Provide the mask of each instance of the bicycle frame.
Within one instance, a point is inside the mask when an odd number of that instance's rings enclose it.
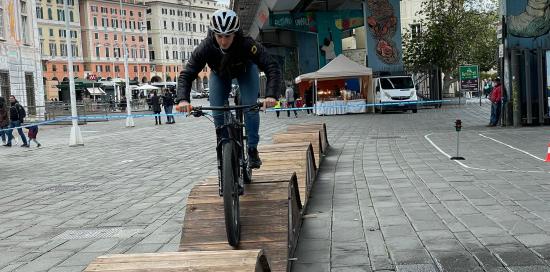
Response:
[[[216,129],[217,141],[217,147],[216,147],[218,167],[219,195],[223,197],[223,180],[221,179],[222,163],[222,147],[225,142],[229,141],[233,141],[237,145],[238,149],[236,153],[240,166],[238,171],[240,171],[241,167],[244,162],[244,139],[243,134],[244,125],[241,120],[242,120],[243,116],[242,110],[237,110],[237,118],[229,111],[224,112],[224,124]],[[243,187],[243,181],[239,179],[239,185]],[[240,177],[241,176],[238,172],[237,176]]]

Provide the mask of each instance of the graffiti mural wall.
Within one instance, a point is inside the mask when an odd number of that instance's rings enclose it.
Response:
[[[550,48],[550,0],[507,0],[505,3],[504,10],[508,28],[508,37],[509,47],[519,46],[527,48]]]
[[[368,66],[375,71],[384,71],[393,72],[403,70],[402,51],[401,26],[400,19],[400,0],[367,0],[367,18],[368,44],[373,46],[368,47],[369,53]]]
[[[319,12],[293,13],[275,14],[270,14],[270,25],[279,28],[313,33],[317,33],[318,51],[318,58],[319,68],[325,65],[337,56],[342,53],[342,45],[341,40],[343,31],[363,26],[363,15],[362,10],[339,10],[341,11]],[[307,51],[312,49],[308,46]]]

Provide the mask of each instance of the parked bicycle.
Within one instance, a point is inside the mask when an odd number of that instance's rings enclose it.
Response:
[[[226,103],[224,107],[208,107],[200,106],[191,108],[188,114],[197,117],[213,115],[205,111],[222,111],[224,115],[224,124],[216,128],[217,142],[216,153],[217,151],[219,194],[222,198],[223,196],[226,231],[228,242],[231,246],[236,247],[240,241],[240,208],[239,197],[244,194],[244,184],[250,183],[252,178],[252,173],[251,169],[248,165],[248,154],[245,150],[246,146],[245,142],[246,138],[244,131],[244,115],[245,111],[259,111],[263,104],[259,103],[252,105],[240,105],[230,106]]]

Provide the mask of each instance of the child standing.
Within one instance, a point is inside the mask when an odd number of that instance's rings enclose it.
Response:
[[[41,145],[36,139],[38,131],[38,126],[36,125],[32,125],[34,126],[26,127],[27,130],[28,128],[29,147],[32,140],[33,141],[37,144],[37,147],[41,147]]]

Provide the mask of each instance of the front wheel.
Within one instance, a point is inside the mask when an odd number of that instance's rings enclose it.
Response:
[[[239,170],[238,167],[238,160],[236,154],[235,143],[231,141],[223,143],[222,150],[222,173],[223,189],[224,211],[226,231],[228,242],[232,247],[237,247],[240,241],[240,213],[238,175]]]

